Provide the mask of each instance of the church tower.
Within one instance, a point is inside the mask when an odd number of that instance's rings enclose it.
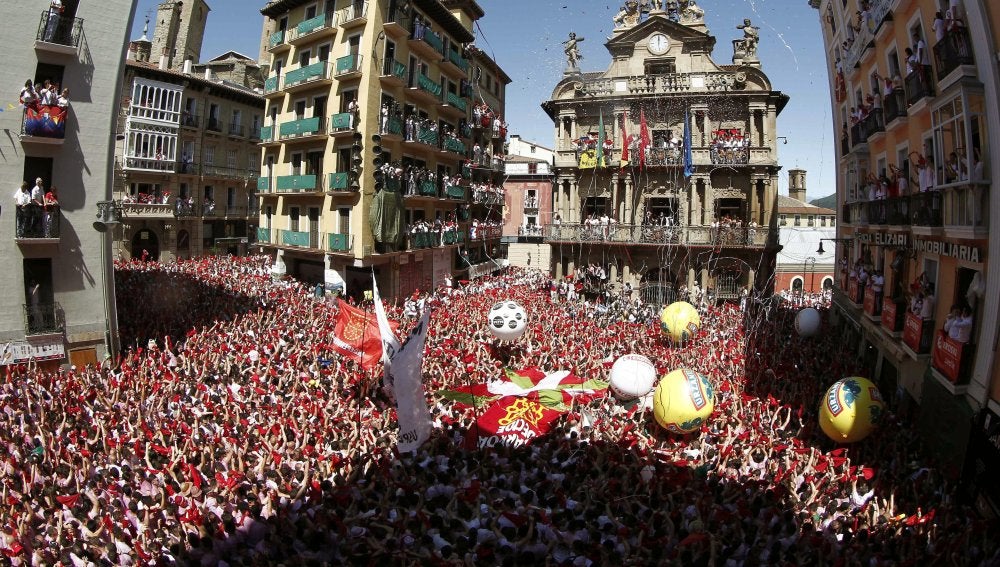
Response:
[[[200,55],[208,13],[210,9],[205,0],[166,0],[158,6],[152,49],[152,57],[155,61],[166,55],[168,68],[175,69],[182,68],[186,59],[198,64]]]

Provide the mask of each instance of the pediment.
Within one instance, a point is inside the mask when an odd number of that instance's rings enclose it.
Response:
[[[707,33],[700,31],[689,26],[674,22],[662,15],[652,15],[636,26],[622,30],[616,30],[614,34],[605,44],[612,56],[626,56],[632,53],[636,45],[647,41],[649,37],[656,33],[663,33],[670,39],[671,43],[685,45],[685,51],[711,53],[717,40]]]

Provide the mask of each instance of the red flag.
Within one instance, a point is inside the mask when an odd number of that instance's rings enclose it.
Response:
[[[622,116],[622,151],[620,163],[622,168],[628,165],[629,157],[629,138],[626,127],[627,127],[628,114],[626,110]]]
[[[375,314],[366,312],[351,306],[344,302],[338,302],[339,311],[337,316],[332,347],[341,354],[361,362],[363,368],[368,369],[372,368],[382,359],[382,345],[378,326]]]
[[[651,145],[651,139],[648,127],[644,113],[644,110],[640,109],[640,138],[639,151],[640,153],[639,158],[640,168],[644,168],[645,164],[645,156],[647,148]]]
[[[80,494],[74,494],[72,495],[65,495],[57,496],[56,500],[64,505],[68,508],[74,508],[80,497]]]
[[[499,444],[514,447],[525,445],[535,438],[545,435],[549,430],[553,422],[562,412],[551,409],[535,401],[515,396],[505,396],[495,403],[477,419],[476,425],[470,429],[466,437],[466,446],[470,449],[477,447],[492,447]]]

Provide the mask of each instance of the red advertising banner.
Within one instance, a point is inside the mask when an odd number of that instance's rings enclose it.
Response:
[[[944,375],[952,382],[958,382],[961,364],[962,351],[965,345],[952,339],[943,331],[939,331],[936,335],[932,358],[933,367]]]
[[[536,438],[545,435],[549,430],[553,421],[563,413],[545,406],[535,401],[520,397],[506,396],[495,403],[477,419],[476,425],[471,428],[466,438],[467,447],[492,447],[498,445],[505,445],[515,447],[526,445]]]
[[[876,295],[872,287],[866,287],[864,293],[864,309],[865,313],[869,314],[874,316],[876,312]]]
[[[903,334],[903,341],[909,348],[915,352],[919,352],[920,343],[923,325],[923,321],[921,317],[911,312],[908,312],[905,319]]]
[[[892,300],[883,302],[881,317],[881,325],[888,330],[892,332],[896,332],[898,331],[896,323],[897,319],[897,304]]]
[[[858,286],[858,281],[855,279],[851,279],[849,283],[849,295],[852,302],[857,303],[859,295],[858,294],[859,287]]]

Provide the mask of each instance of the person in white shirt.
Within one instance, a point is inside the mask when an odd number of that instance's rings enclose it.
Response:
[[[944,330],[948,335],[950,339],[963,344],[970,342],[973,319],[969,307],[961,307],[954,305],[946,320],[944,326]]]
[[[934,32],[936,42],[939,43],[944,40],[946,32],[946,26],[945,19],[941,11],[937,11],[932,25],[932,28]]]

